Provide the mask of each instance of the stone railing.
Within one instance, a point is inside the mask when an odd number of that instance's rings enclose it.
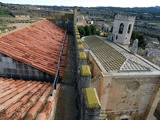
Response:
[[[80,118],[80,120],[99,120],[100,113],[101,109],[101,106],[98,98],[97,93],[95,88],[90,88],[91,82],[91,73],[90,68],[87,64],[87,57],[83,47],[82,40],[81,41],[80,36],[76,25],[74,25],[74,35],[76,48],[76,52],[77,60],[76,58],[77,68],[77,89],[80,103],[79,104],[81,113]]]

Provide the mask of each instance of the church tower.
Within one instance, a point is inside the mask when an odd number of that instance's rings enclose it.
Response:
[[[131,16],[116,15],[115,17],[113,29],[112,33],[113,37],[112,35],[112,41],[116,43],[118,43],[124,45],[128,45],[130,44],[130,40],[132,33],[133,28],[135,20],[135,17]]]

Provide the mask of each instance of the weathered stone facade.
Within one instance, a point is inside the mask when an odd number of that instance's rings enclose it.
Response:
[[[116,43],[129,45],[132,32],[134,24],[135,18],[136,17],[130,16],[116,15],[115,17],[113,29],[112,34],[113,34],[113,38],[111,38],[111,42],[112,41]]]
[[[96,89],[101,105],[101,113],[100,117],[102,120],[107,118],[107,120],[119,120],[123,119],[134,120],[152,120],[154,112],[160,99],[159,98],[159,88],[160,72],[160,68],[159,68],[141,57],[130,53],[122,48],[119,48],[114,45],[111,45],[114,43],[107,43],[109,44],[117,50],[119,50],[119,53],[123,53],[126,58],[127,58],[120,68],[116,70],[106,71],[106,70],[103,66],[105,65],[98,59],[102,59],[103,54],[100,52],[101,55],[94,54],[94,49],[93,51],[89,49],[84,48],[85,51],[87,56],[87,64],[88,62],[91,69],[92,78],[91,81],[91,87],[97,88]],[[133,61],[131,62],[127,62],[129,58]],[[114,58],[112,55],[112,62]],[[106,61],[109,60],[106,57]]]

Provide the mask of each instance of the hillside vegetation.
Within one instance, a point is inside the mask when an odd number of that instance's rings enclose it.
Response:
[[[3,7],[1,7],[0,10],[0,17],[12,17],[12,13],[7,9]]]

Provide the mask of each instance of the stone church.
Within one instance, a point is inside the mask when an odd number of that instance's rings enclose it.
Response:
[[[100,119],[103,120],[156,120],[155,113],[156,108],[160,99],[160,92],[159,88],[160,84],[159,79],[160,81],[160,68],[136,54],[138,40],[135,40],[135,42],[131,49],[131,50],[126,49],[126,44],[127,46],[130,44],[130,40],[134,24],[135,17],[130,16],[126,16],[117,15],[115,18],[113,30],[112,34],[107,39],[102,37],[94,36],[87,36],[82,38],[82,42],[87,56],[87,63],[90,67],[92,75],[91,83],[91,87],[96,88],[99,100],[101,104],[101,112]]]

